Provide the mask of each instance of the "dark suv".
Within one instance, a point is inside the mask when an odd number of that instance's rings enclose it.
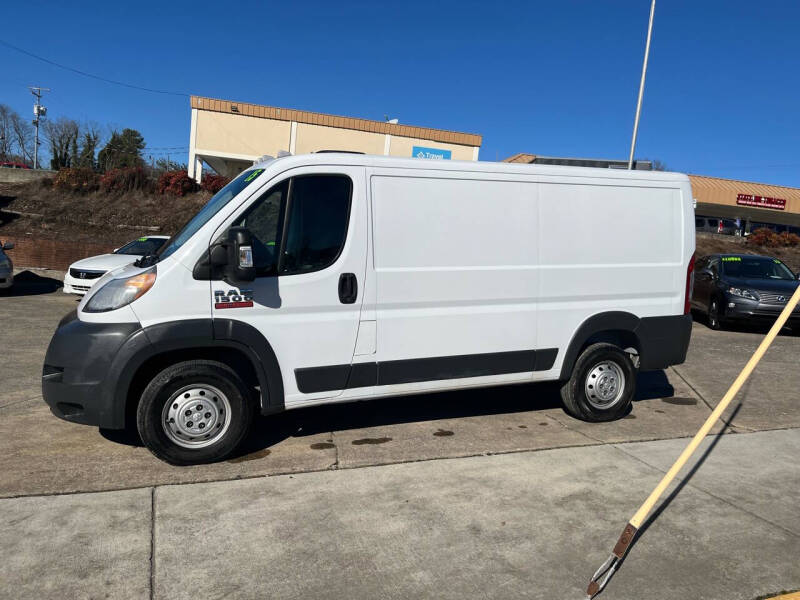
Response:
[[[698,258],[695,267],[695,279],[691,302],[692,308],[706,314],[709,326],[713,329],[721,329],[727,321],[774,321],[800,283],[795,275],[783,262],[776,258],[754,255],[717,254]],[[800,305],[790,315],[789,323],[794,332],[800,332]]]

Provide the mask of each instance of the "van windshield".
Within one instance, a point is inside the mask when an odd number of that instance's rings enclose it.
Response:
[[[164,259],[176,251],[198,231],[231,200],[258,178],[265,168],[257,168],[244,171],[229,183],[210,199],[205,206],[186,223],[181,230],[164,244],[158,254],[160,259]]]

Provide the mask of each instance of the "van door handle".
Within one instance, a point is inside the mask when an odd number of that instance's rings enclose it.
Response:
[[[342,273],[340,276],[338,286],[338,290],[340,302],[344,304],[351,304],[356,302],[358,291],[357,279],[354,273]]]

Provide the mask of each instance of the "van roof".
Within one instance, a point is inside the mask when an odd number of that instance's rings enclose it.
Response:
[[[326,152],[285,156],[259,164],[262,166],[278,164],[283,168],[318,165],[343,165],[383,168],[396,168],[431,171],[467,171],[476,173],[499,174],[528,174],[632,180],[650,180],[654,181],[689,182],[688,176],[681,173],[657,171],[629,170],[551,165],[544,165],[481,161],[463,161],[422,159],[360,154],[345,152]]]

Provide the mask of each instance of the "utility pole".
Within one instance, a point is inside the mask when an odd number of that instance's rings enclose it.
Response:
[[[34,114],[34,119],[32,123],[35,127],[34,165],[34,169],[38,169],[39,126],[40,119],[46,117],[47,108],[40,104],[42,92],[52,91],[48,88],[44,88],[36,86],[30,86],[29,88],[36,99],[33,110]]]
[[[628,170],[633,169],[634,154],[637,136],[644,89],[648,61],[651,37],[656,0],[652,0],[650,14],[646,43],[641,79],[637,104],[632,138],[628,166]]]

